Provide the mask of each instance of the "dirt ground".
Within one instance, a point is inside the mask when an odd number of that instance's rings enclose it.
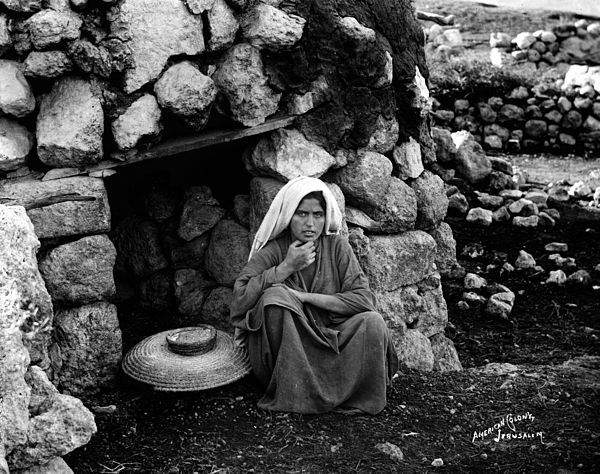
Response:
[[[261,390],[250,376],[227,387],[194,394],[177,395],[155,392],[122,376],[117,387],[85,402],[89,407],[115,405],[114,413],[97,413],[98,432],[89,444],[64,457],[75,473],[244,473],[248,472],[299,473],[397,472],[540,472],[549,473],[600,472],[600,289],[555,288],[544,284],[546,274],[515,271],[507,276],[485,271],[487,265],[502,258],[514,264],[519,250],[526,249],[546,271],[552,268],[543,247],[546,243],[557,241],[569,243],[568,256],[574,257],[579,268],[590,271],[600,263],[600,229],[575,223],[535,232],[499,225],[486,229],[470,227],[464,221],[448,219],[455,233],[459,262],[469,270],[506,285],[518,295],[510,320],[496,320],[484,315],[480,307],[461,312],[457,306],[462,290],[457,281],[446,280],[443,285],[449,313],[448,336],[454,341],[465,370],[449,374],[401,372],[388,391],[388,407],[378,416],[272,414],[255,408]],[[418,9],[456,14],[471,42],[488,41],[491,24],[498,31],[517,32],[546,26],[561,19],[563,14],[553,16],[512,12],[460,2],[420,1],[415,2]],[[599,166],[597,162],[523,156],[511,158],[516,165],[525,166],[539,181],[586,176]],[[394,460],[376,449],[377,443],[393,443],[402,450],[404,460]],[[490,362],[518,364],[514,372],[485,372],[480,368]],[[484,252],[474,259],[463,253],[464,247],[478,244]],[[431,466],[438,457],[444,466]],[[596,272],[594,285],[600,286],[600,277]],[[506,434],[514,434],[522,438],[506,439]],[[562,365],[577,356],[578,362]]]

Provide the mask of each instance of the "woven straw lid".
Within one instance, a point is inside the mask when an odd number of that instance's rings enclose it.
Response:
[[[231,336],[208,325],[165,331],[151,336],[141,341],[128,352],[123,359],[122,366],[125,373],[134,379],[151,385],[158,391],[196,391],[208,389],[232,383],[249,373],[251,369],[245,349],[235,345]]]

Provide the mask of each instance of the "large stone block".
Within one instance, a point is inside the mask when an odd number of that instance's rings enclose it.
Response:
[[[117,270],[123,273],[133,274],[133,276],[143,278],[168,267],[168,261],[161,247],[159,227],[153,222],[135,215],[131,215],[120,222],[111,235],[113,241],[117,251]]]
[[[434,357],[429,339],[419,331],[415,329],[408,329],[395,344],[401,368],[425,371],[432,371],[434,366]]]
[[[39,268],[54,302],[80,305],[111,298],[116,291],[113,275],[113,269],[116,257],[116,250],[109,238],[105,234],[86,237],[54,248],[40,261]]]
[[[241,25],[243,38],[249,43],[260,49],[270,49],[274,50],[287,49],[293,46],[301,38],[306,20],[297,15],[287,13],[271,5],[261,2],[259,2],[256,6],[244,14],[242,18]]]
[[[427,337],[443,331],[447,324],[448,318],[446,303],[444,299],[438,275],[434,275],[414,285],[410,285],[390,292],[376,292],[376,297],[378,310],[392,326],[397,326],[399,319],[407,328],[418,329]]]
[[[93,164],[101,160],[103,156],[103,150],[102,139],[104,131],[104,116],[99,96],[92,89],[90,82],[84,79],[73,77],[64,77],[55,82],[50,92],[42,98],[37,119],[37,150],[40,160],[49,166],[58,167],[70,167]]]
[[[245,155],[247,168],[253,174],[271,176],[282,181],[287,181],[299,176],[320,177],[336,163],[336,159],[320,146],[307,140],[301,132],[293,129],[278,129],[260,140],[251,152]]]
[[[205,51],[202,16],[191,14],[181,0],[123,0],[113,9],[109,18],[111,22],[111,35],[125,43],[130,53],[133,66],[125,71],[125,92],[130,93],[137,90],[147,83],[157,78],[167,63],[170,57],[180,55],[198,55]]]
[[[160,106],[182,120],[189,127],[195,130],[201,130],[207,122],[210,111],[217,94],[217,89],[212,79],[204,75],[190,61],[183,61],[172,66],[159,78],[154,87]]]
[[[178,236],[187,241],[190,241],[210,230],[224,216],[225,211],[213,196],[209,188],[205,186],[190,187],[186,192],[182,214],[179,223]]]
[[[444,187],[444,183],[440,177],[426,170],[418,178],[411,182],[410,186],[415,193],[417,200],[417,215],[416,226],[421,229],[431,229],[436,227],[445,217],[448,209],[448,199]]]
[[[112,384],[117,373],[122,354],[122,342],[118,319],[116,306],[105,302],[100,302],[92,304],[57,311],[55,319],[55,338],[60,351],[60,367],[57,374],[57,379],[60,387],[65,394],[80,395],[93,392]]]
[[[236,222],[231,220],[222,220],[217,224],[212,232],[210,243],[206,257],[206,268],[213,278],[220,284],[224,286],[232,287],[237,277],[242,269],[247,263],[250,250],[249,235],[249,231],[245,228]]]
[[[437,248],[435,260],[436,266],[440,274],[444,276],[449,274],[453,266],[457,263],[456,254],[456,244],[451,227],[445,222],[441,222],[437,227],[430,232],[436,243]]]
[[[32,133],[23,126],[16,122],[0,116],[0,172],[11,171],[25,165],[30,152],[34,145],[34,137]]]
[[[216,0],[207,15],[208,28],[209,34],[209,39],[206,45],[208,51],[220,51],[229,48],[233,43],[240,25],[232,9],[227,4],[226,0]]]
[[[374,133],[371,136],[367,148],[382,154],[391,151],[398,140],[399,136],[399,125],[397,119],[394,117],[388,119],[380,114],[377,119]],[[419,151],[419,161],[420,159],[420,149]]]
[[[393,155],[393,159],[397,166],[400,179],[405,180],[411,178],[418,178],[424,170],[421,155],[421,149],[419,143],[410,136],[409,141],[400,144],[394,148]]]
[[[0,205],[0,298],[6,298],[10,294],[14,294],[17,301],[10,305],[8,301],[0,302],[0,330],[4,331],[15,324],[17,328],[23,324],[23,329],[30,338],[26,339],[26,345],[29,351],[32,362],[45,368],[49,366],[47,348],[49,344],[53,318],[53,307],[51,299],[38,268],[36,253],[40,245],[31,222],[22,207]],[[15,318],[28,314],[28,320],[24,320],[17,324]],[[13,307],[18,303],[19,308]]]
[[[0,182],[0,202],[5,202],[11,205],[21,205],[27,208],[27,213],[33,224],[38,238],[49,238],[104,233],[110,231],[110,211],[107,194],[102,179],[83,177],[73,177],[48,181],[22,181],[16,182],[6,181]],[[55,204],[43,204],[49,199],[54,200]]]
[[[79,15],[69,9],[59,11],[52,9],[45,9],[29,17],[27,21],[30,41],[35,49],[40,50],[46,49],[64,42],[78,39],[80,36],[80,31],[83,21]]]
[[[399,235],[379,236],[370,236],[368,247],[359,259],[362,267],[368,277],[372,289],[377,292],[387,292],[396,290],[404,286],[414,284],[424,279],[433,272],[436,249],[435,241],[430,235],[422,231],[410,231]]]
[[[17,117],[25,117],[35,110],[35,97],[17,62],[0,59],[0,112]]]
[[[117,146],[120,150],[127,150],[133,148],[141,142],[151,140],[159,136],[163,128],[161,123],[162,113],[155,97],[150,94],[144,94],[127,108],[124,113],[115,119],[111,124],[112,135]]]
[[[454,343],[441,332],[430,337],[430,341],[434,358],[434,363],[433,370],[441,372],[458,371],[462,370],[462,365],[459,359]]]
[[[275,92],[269,85],[269,79],[264,70],[263,64],[259,50],[251,45],[247,44],[237,44],[226,51],[219,67],[212,77],[220,93],[224,96],[227,103],[220,108],[229,112],[235,120],[246,126],[253,126],[263,123],[267,117],[277,111],[279,101],[282,93]]]

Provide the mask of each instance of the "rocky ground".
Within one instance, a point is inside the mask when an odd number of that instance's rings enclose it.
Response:
[[[95,409],[98,432],[89,444],[64,457],[76,473],[160,472],[181,473],[206,472],[425,472],[445,470],[451,472],[597,472],[600,467],[599,419],[600,399],[600,275],[593,270],[600,262],[600,225],[559,219],[555,227],[524,229],[500,223],[484,228],[468,224],[463,218],[447,218],[456,237],[458,262],[468,271],[509,287],[517,297],[509,318],[492,318],[476,305],[460,310],[463,288],[462,280],[445,279],[444,288],[450,324],[446,334],[454,341],[465,370],[449,374],[401,372],[390,389],[388,407],[377,417],[333,415],[313,416],[268,413],[255,408],[261,391],[250,377],[227,387],[185,396],[156,393],[121,376],[119,388],[85,401]],[[468,43],[483,45],[488,41],[490,28],[515,33],[550,26],[564,17],[492,9],[465,2],[415,1],[418,9],[458,16]],[[563,178],[575,183],[599,167],[596,161],[528,156],[508,157],[513,164],[530,170],[530,178],[541,183]],[[549,271],[556,268],[544,246],[553,241],[569,245],[563,256],[573,258],[578,268],[587,270],[594,278],[588,286],[545,284]],[[526,250],[544,270],[519,270],[501,273],[488,266],[499,259],[514,264],[520,250]],[[516,439],[501,436],[514,433]]]

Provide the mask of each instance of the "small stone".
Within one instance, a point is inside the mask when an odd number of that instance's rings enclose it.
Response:
[[[567,284],[582,287],[588,287],[592,285],[592,280],[590,274],[585,270],[578,270],[570,275],[567,279]]]
[[[522,198],[524,194],[523,191],[521,191],[517,189],[508,189],[500,191],[499,195],[505,199],[507,199],[518,200]]]
[[[449,197],[448,212],[451,213],[462,215],[466,214],[469,209],[469,205],[467,199],[462,193],[459,192],[454,194]]]
[[[466,218],[467,222],[487,227],[491,225],[493,220],[493,215],[492,211],[485,209],[477,207],[470,210],[469,211]]]
[[[532,33],[526,32],[521,32],[511,41],[521,50],[526,50],[536,42],[536,37],[531,34]]]
[[[550,271],[549,276],[546,281],[546,284],[551,284],[562,285],[566,283],[567,277],[565,273],[561,270],[556,270],[554,271]]]
[[[512,223],[515,227],[530,228],[537,227],[539,223],[539,219],[538,215],[532,215],[527,217],[517,216],[514,217]]]
[[[535,260],[532,255],[527,252],[520,249],[518,258],[516,259],[515,266],[517,268],[523,269],[527,269],[534,268],[536,264]]]
[[[435,458],[431,464],[434,467],[442,467],[444,464],[443,460],[440,458]]]
[[[485,288],[487,285],[487,280],[479,275],[472,273],[466,273],[463,283],[465,289],[469,290],[473,290]]]
[[[540,206],[545,207],[548,199],[548,194],[544,192],[540,191],[529,191],[524,197],[524,199],[531,201],[539,207]]]
[[[554,221],[560,220],[561,216],[559,211],[558,210],[553,208],[550,208],[545,210],[545,213],[549,215]]]
[[[592,194],[592,190],[589,185],[582,181],[579,181],[569,188],[568,193],[571,196],[578,199],[580,198],[584,198]]]
[[[494,222],[505,222],[510,220],[511,219],[511,215],[506,206],[504,206],[497,209],[493,212],[492,218]]]
[[[556,224],[555,220],[548,214],[545,212],[540,212],[539,216],[537,217],[539,218],[538,225],[541,227],[554,227]]]
[[[468,311],[470,308],[469,304],[465,301],[461,300],[457,303],[457,308],[461,311]]]
[[[501,196],[494,196],[486,193],[476,192],[477,200],[484,208],[495,209],[499,208],[503,204],[504,200]]]
[[[127,150],[134,147],[143,141],[158,137],[162,130],[162,125],[161,120],[162,116],[160,108],[155,97],[150,94],[145,94],[138,99],[122,114],[112,122],[111,128],[116,145],[121,150]]]
[[[404,455],[400,448],[397,445],[387,442],[383,443],[378,443],[375,447],[376,449],[389,456],[392,460],[396,462],[400,462],[404,460]]]
[[[515,294],[511,291],[493,294],[489,299],[486,306],[485,311],[488,315],[499,317],[503,319],[507,319],[511,312],[514,304],[515,298]]]
[[[467,302],[470,306],[477,307],[478,307],[486,303],[486,298],[474,292],[464,292],[462,295],[462,299]]]
[[[502,271],[503,271],[507,273],[511,273],[516,269],[510,263],[506,262],[505,262],[502,267]]]
[[[567,243],[557,242],[553,242],[546,244],[544,248],[548,252],[554,252],[552,253],[561,252],[568,252],[568,245]]]

